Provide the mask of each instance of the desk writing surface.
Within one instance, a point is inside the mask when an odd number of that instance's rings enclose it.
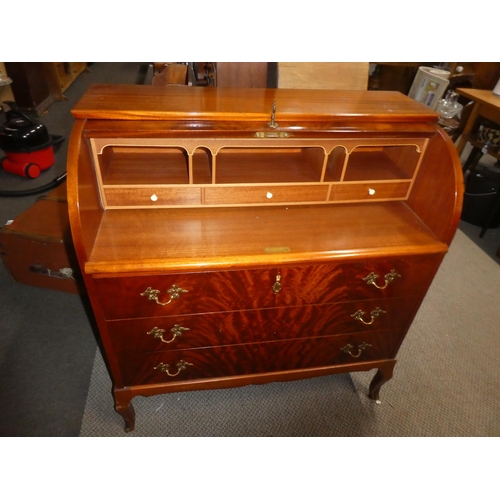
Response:
[[[457,92],[462,95],[477,102],[481,102],[482,104],[486,104],[490,106],[496,107],[500,109],[500,97],[493,94],[491,90],[462,88],[458,88]]]
[[[456,91],[465,97],[474,101],[474,105],[463,131],[456,148],[459,155],[462,153],[468,140],[469,135],[473,129],[476,122],[479,116],[490,120],[497,123],[500,123],[500,97],[494,95],[491,90],[479,89],[460,88]]]

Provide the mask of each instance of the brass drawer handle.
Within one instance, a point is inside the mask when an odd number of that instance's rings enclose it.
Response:
[[[170,373],[170,364],[160,363],[153,369],[166,373],[168,376],[173,377],[177,376],[181,371],[185,370],[189,366],[193,366],[193,364],[185,361],[181,360],[176,364],[177,370],[175,373]]]
[[[372,285],[379,289],[384,289],[397,278],[401,278],[401,275],[396,272],[395,270],[391,270],[388,274],[385,275],[385,284],[382,286],[377,285],[376,280],[379,276],[373,272],[372,272],[367,276],[363,279],[368,285]]]
[[[358,347],[358,353],[354,355],[351,351],[354,347],[350,344],[347,345],[342,348],[341,349],[342,352],[347,353],[353,357],[356,358],[360,357],[361,353],[368,347],[372,347],[372,345],[365,342],[362,342]]]
[[[172,338],[170,340],[166,340],[162,337],[166,330],[159,328],[155,326],[151,331],[147,332],[148,335],[153,335],[153,337],[159,339],[165,343],[170,343],[174,341],[177,337],[182,335],[183,332],[191,330],[189,328],[183,327],[176,323],[170,330],[172,334]]]
[[[383,313],[387,313],[379,307],[376,307],[375,310],[374,310],[370,313],[371,319],[370,321],[366,321],[362,318],[365,314],[365,312],[361,310],[356,311],[355,313],[351,315],[355,320],[359,320],[360,321],[366,325],[371,325],[378,316]]]
[[[163,303],[159,301],[159,297],[160,291],[149,287],[143,292],[139,295],[143,296],[147,296],[148,300],[155,301],[159,305],[163,306],[167,305],[171,303],[173,299],[179,299],[181,293],[187,293],[188,290],[183,289],[174,284],[171,288],[166,291],[171,295],[168,301]]]
[[[280,283],[281,277],[279,273],[276,277],[276,280],[273,286],[272,285],[272,289],[275,295],[281,291],[282,287],[281,282]]]

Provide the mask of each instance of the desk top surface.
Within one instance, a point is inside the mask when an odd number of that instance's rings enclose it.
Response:
[[[491,90],[477,89],[464,88],[460,88],[456,91],[465,97],[466,97],[480,103],[489,105],[500,109],[500,97],[493,94]]]

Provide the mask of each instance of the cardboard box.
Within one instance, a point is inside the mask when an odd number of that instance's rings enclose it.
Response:
[[[5,265],[14,280],[21,283],[73,293],[80,293],[81,279],[78,264],[71,237],[66,196],[66,185],[63,184],[38,200],[35,204],[15,219],[0,229],[0,254]]]

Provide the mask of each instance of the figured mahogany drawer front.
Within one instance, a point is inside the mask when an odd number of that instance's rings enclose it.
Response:
[[[107,326],[115,353],[162,351],[238,344],[311,337],[316,337],[357,332],[368,332],[382,329],[401,332],[406,328],[409,316],[415,306],[416,299],[399,298],[399,299],[379,299],[364,301],[295,307],[286,307],[191,315],[108,321]]]
[[[100,303],[106,319],[119,319],[204,313],[281,306],[335,302],[345,300],[348,294],[344,284],[344,278],[341,265],[324,265],[258,270],[175,274],[120,278],[96,278],[95,283],[100,299]]]
[[[323,304],[335,302],[339,302],[347,300],[350,294],[345,282],[345,277],[342,263],[334,264],[320,264],[307,266],[285,267],[280,268],[273,272],[272,278],[274,279],[273,288],[276,300],[275,306],[296,306],[308,304]]]
[[[222,377],[302,369],[391,358],[393,350],[393,336],[390,332],[377,331],[368,333],[363,333],[260,343],[238,344],[240,345],[170,351],[151,354],[121,356],[120,363],[124,385],[140,385]]]
[[[427,290],[433,275],[442,258],[442,255],[431,256],[400,258],[390,258],[364,261],[346,264],[344,268],[347,286],[351,297],[358,299],[364,298],[389,297],[420,295]]]
[[[275,299],[271,288],[273,284],[272,275],[266,272],[229,271],[220,272],[156,275],[140,277],[95,279],[95,283],[100,297],[100,302],[106,319],[116,319],[203,313],[265,307],[273,307]]]

